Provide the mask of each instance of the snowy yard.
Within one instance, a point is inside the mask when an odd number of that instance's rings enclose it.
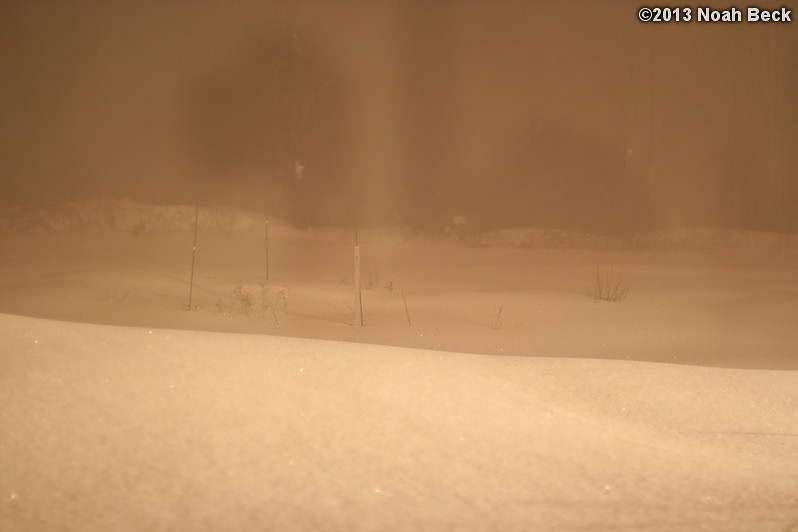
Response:
[[[186,228],[136,235],[126,231],[0,236],[0,447],[0,527],[4,530],[734,530],[787,531],[798,525],[798,264],[794,248],[771,249],[766,246],[716,250],[515,248],[472,246],[430,235],[373,232],[362,235],[365,328],[353,328],[352,235],[342,230],[299,231],[277,225],[272,230],[270,280],[263,279],[264,243],[259,227],[244,227],[229,238],[210,229],[199,234],[193,310],[186,310],[192,234]],[[598,266],[621,269],[631,291],[621,303],[597,302],[586,295]]]
[[[757,21],[742,19],[746,8],[642,7],[636,2],[325,0],[217,1],[0,1],[0,532],[466,532],[613,531],[798,532],[798,36],[786,7],[771,5]]]

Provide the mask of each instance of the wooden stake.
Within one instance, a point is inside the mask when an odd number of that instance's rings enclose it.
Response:
[[[400,275],[400,288],[401,294],[404,304],[404,308],[407,320],[408,326],[412,326],[408,308],[404,289],[403,280],[401,274]]]
[[[265,246],[266,256],[265,273],[266,281],[268,282],[270,278],[269,265],[269,219],[268,214],[265,218]]]
[[[354,275],[355,297],[355,327],[363,326],[362,304],[361,289],[361,278],[360,255],[360,247],[356,244],[354,248],[354,268],[355,270]]]

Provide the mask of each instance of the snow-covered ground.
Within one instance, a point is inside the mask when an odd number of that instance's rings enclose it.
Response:
[[[396,229],[362,232],[364,327],[353,327],[352,234],[333,228],[299,231],[273,221],[270,231],[270,279],[266,281],[263,219],[230,209],[202,210],[191,310],[187,309],[194,210],[189,207],[152,207],[108,200],[96,207],[74,204],[64,212],[13,213],[0,224],[0,420],[0,530],[791,530],[798,525],[798,253],[793,237],[701,230],[661,233],[630,242],[528,229],[467,237],[465,241]],[[598,302],[587,295],[597,274],[612,269],[630,291],[621,303]]]
[[[738,530],[783,531],[798,521],[798,372],[743,370],[622,361],[484,356],[303,339],[77,324],[3,315],[0,319],[2,339],[0,474],[0,529],[9,530]]]

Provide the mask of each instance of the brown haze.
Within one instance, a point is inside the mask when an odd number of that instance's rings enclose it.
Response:
[[[303,2],[10,2],[2,3],[0,65],[2,69],[0,186],[4,206],[106,196],[164,203],[225,202],[259,210],[266,208],[303,225],[351,223],[352,201],[360,199],[363,223],[400,223],[439,228],[453,215],[467,215],[483,229],[533,225],[612,233],[663,226],[722,225],[751,229],[796,230],[796,176],[798,37],[792,25],[639,24],[635,4],[627,2]],[[302,183],[293,178],[295,159],[306,165]]]
[[[0,0],[0,531],[475,531],[600,530],[785,532],[798,530],[798,24],[642,24],[636,19],[640,3],[614,0],[321,0],[314,2],[175,0]]]

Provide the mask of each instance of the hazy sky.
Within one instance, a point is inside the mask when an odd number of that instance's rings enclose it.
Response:
[[[798,22],[782,25],[641,24],[637,19],[638,3],[607,1],[275,2],[145,1],[95,2],[2,0],[0,4],[0,187],[4,205],[103,196],[129,196],[144,201],[180,203],[223,201],[260,209],[265,194],[271,194],[274,211],[312,223],[343,222],[353,197],[361,201],[362,217],[435,226],[457,213],[470,216],[483,226],[531,224],[614,231],[627,224],[724,224],[795,230],[798,226],[797,111]],[[303,75],[290,80],[269,42],[276,42]],[[199,136],[224,143],[226,155],[212,165]],[[280,102],[310,102],[295,113],[279,113]],[[300,180],[293,170],[293,161],[305,165]]]

